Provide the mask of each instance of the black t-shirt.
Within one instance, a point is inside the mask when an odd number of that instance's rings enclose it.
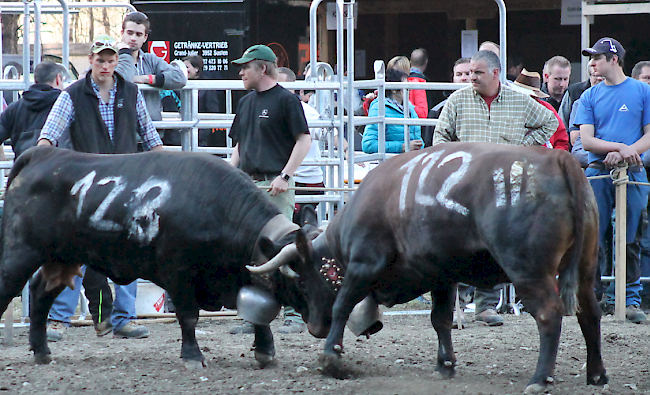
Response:
[[[252,91],[240,100],[237,112],[230,131],[230,136],[235,144],[239,143],[239,168],[249,174],[272,176],[279,174],[287,163],[291,154],[298,136],[309,132],[306,119],[302,107],[298,98],[279,84],[264,92]]]

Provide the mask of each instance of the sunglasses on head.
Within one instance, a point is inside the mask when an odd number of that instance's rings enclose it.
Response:
[[[93,45],[93,47],[98,47],[107,46],[114,47],[117,43],[115,39],[110,39],[106,38],[108,39],[100,39],[95,41]]]

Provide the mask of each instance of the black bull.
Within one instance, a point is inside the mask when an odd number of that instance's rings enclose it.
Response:
[[[19,157],[11,172],[4,206],[2,252],[0,267],[0,312],[4,312],[12,298],[17,295],[35,271],[41,268],[30,282],[31,307],[30,343],[37,363],[48,363],[51,359],[46,339],[46,319],[53,301],[79,270],[80,264],[86,264],[120,284],[127,284],[139,278],[147,279],[164,288],[173,300],[182,332],[181,356],[188,367],[199,367],[204,360],[194,335],[200,309],[218,310],[223,306],[234,308],[238,291],[253,280],[245,265],[250,263],[255,249],[257,257],[272,257],[285,245],[295,240],[297,227],[279,215],[279,211],[245,174],[212,155],[191,153],[147,153],[128,155],[94,155],[47,147],[36,147]],[[306,303],[297,293],[296,281],[277,274],[266,279],[278,301],[306,314]],[[263,365],[271,362],[275,353],[272,335],[268,325],[255,326],[255,358]],[[265,236],[267,223],[280,224],[288,232],[274,232],[275,240]]]
[[[536,320],[540,335],[540,353],[536,370],[526,392],[540,392],[552,380],[560,335],[562,315],[576,312],[587,346],[587,383],[604,384],[608,381],[601,358],[600,313],[594,291],[598,244],[597,237],[598,224],[597,209],[593,193],[577,161],[567,152],[542,148],[513,147],[490,144],[450,143],[393,157],[370,172],[343,211],[338,213],[326,230],[312,242],[298,237],[296,245],[289,245],[260,271],[267,271],[288,263],[310,287],[305,289],[310,315],[308,326],[313,335],[327,338],[321,359],[325,372],[335,375],[346,374],[339,369],[344,327],[354,306],[369,295],[385,306],[406,302],[430,290],[434,301],[430,319],[439,339],[436,370],[444,377],[453,377],[456,363],[451,340],[453,297],[456,283],[462,282],[482,287],[491,287],[498,283],[512,282],[525,307]]]

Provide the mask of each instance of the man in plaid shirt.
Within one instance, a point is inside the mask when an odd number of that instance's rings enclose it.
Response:
[[[65,129],[69,128],[71,142],[75,151],[106,154],[115,153],[123,154],[137,152],[136,131],[141,137],[145,150],[162,150],[162,142],[152,122],[141,94],[136,85],[125,80],[114,71],[118,61],[118,52],[115,40],[108,35],[99,35],[94,41],[89,53],[90,70],[85,77],[71,85],[59,95],[50,112],[39,137],[38,145],[56,145]],[[137,290],[137,281],[125,286],[115,285],[115,299],[110,319],[98,319],[95,329],[98,336],[102,336],[113,330],[114,337],[131,338],[143,338],[149,335],[148,329],[132,322],[135,317],[135,301]],[[80,284],[76,284],[75,290],[67,288],[57,297],[50,312],[47,335],[50,341],[61,340],[75,310],[79,296]],[[95,283],[106,282],[105,276],[92,274]],[[80,278],[75,278],[75,282],[81,282]]]
[[[553,113],[530,97],[501,84],[499,78],[501,71],[500,59],[494,52],[487,50],[480,50],[472,58],[470,64],[470,74],[472,86],[458,90],[451,95],[444,106],[436,125],[431,145],[454,141],[467,142],[487,142],[512,145],[544,145],[557,129],[559,124]],[[497,314],[496,307],[499,301],[499,291],[496,287],[492,289],[477,289],[475,295],[476,310],[475,321],[491,326],[503,326],[503,318]]]

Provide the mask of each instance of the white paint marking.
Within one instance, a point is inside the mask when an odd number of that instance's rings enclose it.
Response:
[[[106,231],[118,231],[124,229],[121,225],[111,220],[103,219],[110,205],[113,201],[126,187],[122,177],[116,176],[118,177],[107,177],[102,179],[97,182],[97,185],[106,185],[112,182],[115,184],[113,188],[105,198],[94,213],[89,220],[90,225],[99,230]]]
[[[442,206],[466,216],[470,212],[467,208],[447,197],[450,192],[450,190],[460,182],[467,171],[472,159],[472,155],[466,152],[459,151],[455,153],[451,154],[446,157],[438,164],[438,168],[455,159],[461,159],[462,163],[458,170],[450,174],[443,184],[440,190],[436,196],[436,198]]]
[[[536,177],[536,167],[530,163],[526,168],[527,176],[528,174],[526,190],[525,194],[527,199],[531,201],[536,197],[537,184]]]
[[[514,206],[518,204],[520,198],[523,174],[524,166],[525,163],[521,161],[514,161],[511,167],[510,174],[511,194],[510,192],[511,205]]]
[[[80,218],[82,208],[86,195],[92,184],[96,175],[96,171],[93,170],[83,178],[74,184],[71,189],[71,195],[73,196],[80,192],[76,214],[77,214],[77,218]]]
[[[408,185],[412,174],[418,163],[423,157],[427,155],[426,152],[418,155],[399,168],[401,169],[406,169],[406,172],[403,178],[401,187],[400,192],[399,203],[399,207],[400,213],[403,213],[406,207],[406,198],[408,189]]]
[[[418,188],[415,195],[415,202],[422,205],[426,206],[430,206],[434,205],[436,201],[433,196],[424,193],[426,179],[431,169],[435,166],[435,162],[440,158],[444,151],[437,151],[430,154],[421,160],[423,165],[428,161],[428,162],[424,167],[420,175],[418,184]]]
[[[495,190],[495,195],[496,207],[505,207],[506,203],[505,182],[504,176],[504,172],[503,168],[499,168],[495,170],[494,169],[493,178]]]
[[[133,191],[135,195],[133,198],[134,204],[138,207],[134,210],[129,227],[129,235],[144,244],[150,243],[159,233],[160,217],[156,210],[170,198],[171,194],[171,187],[168,181],[158,179],[151,177],[137,189]],[[151,190],[159,187],[159,193],[155,198],[147,202],[140,204],[142,200]]]

